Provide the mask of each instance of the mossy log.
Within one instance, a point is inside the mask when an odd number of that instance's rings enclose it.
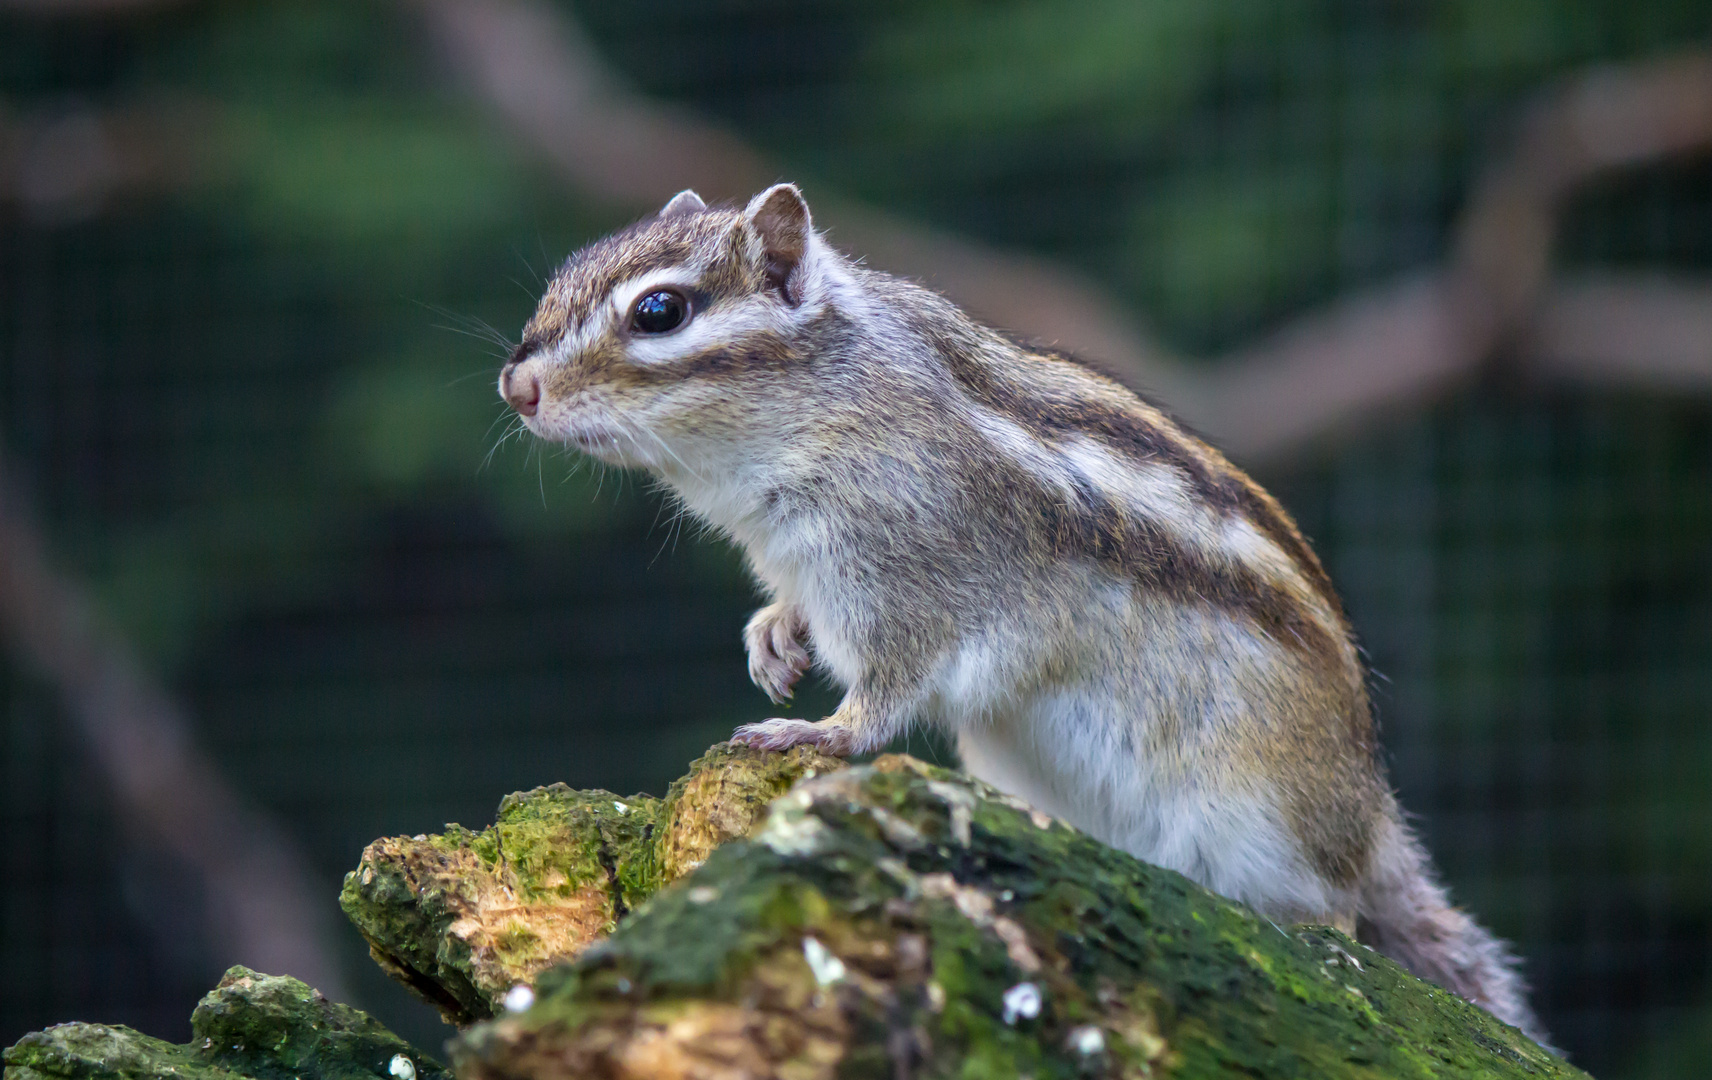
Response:
[[[580,791],[558,784],[505,797],[494,825],[478,833],[454,824],[441,834],[380,839],[367,847],[357,869],[346,876],[340,900],[379,965],[459,1026],[496,1015],[507,992],[606,936],[625,915],[663,885],[698,867],[717,846],[748,833],[763,818],[770,803],[804,777],[845,767],[843,761],[804,747],[778,755],[722,744],[698,759],[662,800],[646,795],[620,797],[604,790]]]
[[[1172,872],[1146,865],[966,776],[895,755],[858,768],[803,750],[781,755],[718,746],[661,800],[551,787],[507,797],[491,829],[376,841],[340,897],[381,964],[468,1029],[451,1045],[458,1080],[918,1077],[1571,1078],[1584,1075],[1486,1014],[1328,928],[1276,925]],[[234,968],[192,1016],[198,1040],[179,1047],[118,1027],[72,1023],[29,1036],[5,1053],[7,1080],[448,1080],[436,1064],[357,1011],[329,1003],[302,983]]]
[[[726,842],[693,873],[640,906],[574,962],[540,975],[530,1007],[472,1027],[453,1043],[454,1068],[461,1080],[572,1080],[578,1078],[1058,1077],[1437,1078],[1575,1077],[1584,1075],[1497,1020],[1329,928],[1278,926],[1170,871],[1148,866],[965,776],[900,756],[804,781],[775,805],[753,837]]]
[[[243,967],[233,967],[192,1012],[193,1041],[183,1045],[171,1044],[120,1025],[67,1023],[28,1035],[4,1053],[4,1080],[451,1080],[444,1067],[405,1042],[363,1012],[331,1001],[296,978],[263,975]]]

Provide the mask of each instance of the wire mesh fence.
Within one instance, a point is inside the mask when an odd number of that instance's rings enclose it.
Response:
[[[501,794],[541,782],[659,791],[700,748],[768,707],[747,683],[737,632],[754,598],[734,554],[688,528],[640,482],[507,437],[481,321],[515,334],[547,265],[624,215],[562,188],[469,106],[406,11],[375,5],[192,5],[69,20],[0,12],[0,429],[11,478],[39,513],[61,567],[84,581],[193,717],[195,733],[239,791],[274,814],[306,850],[328,899],[368,839],[488,820]],[[1220,351],[1328,300],[1445,257],[1458,208],[1537,88],[1586,66],[1708,46],[1697,4],[1009,3],[981,13],[950,4],[703,2],[637,32],[628,8],[576,8],[601,52],[647,93],[719,118],[805,179],[925,222],[1070,263],[1131,304],[1174,350]],[[1369,650],[1392,775],[1459,900],[1518,945],[1548,1027],[1597,1076],[1695,1076],[1712,1028],[1712,387],[1670,394],[1544,388],[1498,355],[1483,379],[1438,402],[1417,401],[1261,472],[1317,544]],[[132,829],[46,683],[7,658],[0,730],[0,1042],[70,1017],[117,1021],[183,1039],[190,1005],[224,965],[179,865]],[[1703,154],[1647,166],[1583,192],[1564,210],[1558,264],[1694,277],[1712,263],[1712,163]],[[371,969],[351,932],[339,945],[362,1003],[420,1042],[438,1042],[436,1023]],[[70,190],[28,172],[82,130],[104,131],[107,186]],[[131,141],[185,140],[187,169],[117,167]]]

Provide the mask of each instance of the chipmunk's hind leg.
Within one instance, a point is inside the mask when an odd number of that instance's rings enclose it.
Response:
[[[1481,1007],[1545,1047],[1556,1051],[1527,1001],[1525,984],[1517,969],[1517,960],[1509,946],[1450,903],[1446,890],[1435,878],[1425,849],[1393,813],[1379,835],[1370,872],[1362,888],[1356,939],[1398,962],[1418,976],[1430,980]]]

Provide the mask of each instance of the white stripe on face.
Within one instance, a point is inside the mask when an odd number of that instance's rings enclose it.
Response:
[[[680,329],[660,336],[631,333],[625,352],[632,362],[645,365],[665,363],[698,355],[719,347],[738,343],[756,332],[771,331],[781,334],[789,333],[789,325],[780,316],[777,306],[756,298],[746,298],[735,303],[729,303],[715,309],[692,313],[691,320]]]

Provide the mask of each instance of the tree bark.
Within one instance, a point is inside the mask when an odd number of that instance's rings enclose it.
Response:
[[[554,786],[507,797],[492,828],[376,841],[347,880],[342,900],[385,967],[467,1029],[450,1045],[457,1080],[813,1080],[845,1077],[1400,1078],[1573,1078],[1585,1075],[1487,1014],[1328,927],[1279,926],[1173,872],[1144,864],[974,779],[900,755],[853,767],[804,749],[778,755],[723,745],[706,754],[663,800]],[[72,1024],[28,1037],[6,1054],[6,1080],[358,1080],[443,1080],[433,1063],[355,1011],[328,1004],[299,983],[235,969],[192,1019],[201,1042],[177,1048],[124,1029]]]
[[[193,1038],[187,1045],[170,1044],[119,1025],[70,1023],[29,1035],[4,1052],[4,1080],[347,1080],[451,1080],[444,1067],[360,1011],[333,1002],[297,979],[264,975],[243,967],[232,967],[192,1013]]]
[[[844,761],[805,748],[773,755],[721,744],[696,761],[663,800],[644,795],[621,797],[605,791],[575,791],[561,784],[511,795],[502,802],[496,824],[478,833],[456,826],[439,835],[379,839],[365,850],[358,868],[346,877],[340,904],[364,936],[378,965],[461,1026],[501,1013],[504,995],[609,934],[619,920],[663,885],[698,867],[716,846],[746,834],[765,814],[769,803],[803,777],[844,767]]]

